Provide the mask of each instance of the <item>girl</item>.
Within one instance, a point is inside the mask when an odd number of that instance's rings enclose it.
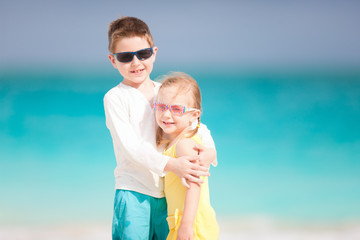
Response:
[[[157,145],[165,147],[164,154],[173,157],[178,157],[199,154],[193,149],[197,144],[201,144],[201,140],[196,134],[200,124],[201,102],[201,96],[199,87],[195,80],[188,75],[183,73],[177,73],[166,76],[158,92],[157,101],[153,104],[156,111],[156,121],[159,126],[157,133]],[[209,195],[209,191],[207,177],[203,177],[203,184],[191,183],[189,190],[183,186],[179,177],[170,171],[165,177],[164,189],[167,203],[168,215],[168,222],[170,231],[167,239],[176,240],[204,239],[209,240],[214,239],[218,239],[219,231],[214,211],[210,204]]]

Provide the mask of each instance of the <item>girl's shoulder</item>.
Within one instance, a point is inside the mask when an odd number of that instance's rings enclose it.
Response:
[[[196,135],[192,136],[194,137],[188,138],[184,138],[180,139],[176,145],[176,155],[179,157],[184,156],[197,155],[198,153],[197,149],[195,149],[196,145],[201,144],[201,142],[200,138]]]

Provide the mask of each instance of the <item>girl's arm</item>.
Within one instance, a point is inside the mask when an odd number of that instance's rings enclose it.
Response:
[[[189,239],[193,239],[194,235],[193,231],[193,227],[198,207],[200,196],[201,188],[201,184],[190,182],[190,187],[187,191],[185,196],[184,209],[182,218],[180,226],[178,232],[178,240]],[[178,157],[189,155],[192,155],[196,154],[196,150],[194,150],[196,143],[194,140],[186,138],[188,139],[183,139],[179,141],[176,147],[176,153]]]
[[[204,145],[197,144],[194,146],[194,150],[199,157],[199,162],[197,163],[204,167],[205,168],[200,170],[204,171],[209,170],[211,164],[216,167],[217,165],[217,153],[215,148],[215,144],[211,135],[210,131],[207,127],[207,126],[201,123],[197,134],[202,140],[204,144]],[[193,174],[189,177],[188,178],[189,174],[186,178],[182,177],[181,176],[182,183],[185,187],[190,188],[189,182],[193,182],[198,183],[202,183],[202,181],[199,181],[199,178],[195,178]],[[210,174],[207,175],[204,174],[200,175],[198,176],[209,176]],[[179,173],[177,175],[180,177]]]

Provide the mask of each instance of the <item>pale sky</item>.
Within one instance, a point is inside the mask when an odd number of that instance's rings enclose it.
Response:
[[[231,66],[244,65],[252,66],[278,64],[324,64],[360,65],[360,33],[358,25],[360,21],[360,1],[354,1],[230,1],[118,1],[23,1],[8,1],[0,3],[0,27],[1,31],[0,46],[0,66],[22,66],[30,64],[101,64],[107,64],[107,29],[109,22],[121,15],[135,16],[141,18],[149,25],[159,50],[158,61],[163,63],[170,62],[186,64],[222,64]]]

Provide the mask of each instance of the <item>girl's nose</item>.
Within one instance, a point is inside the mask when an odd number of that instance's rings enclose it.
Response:
[[[169,109],[170,108],[166,109],[163,113],[163,115],[167,117],[171,117],[171,113]]]

